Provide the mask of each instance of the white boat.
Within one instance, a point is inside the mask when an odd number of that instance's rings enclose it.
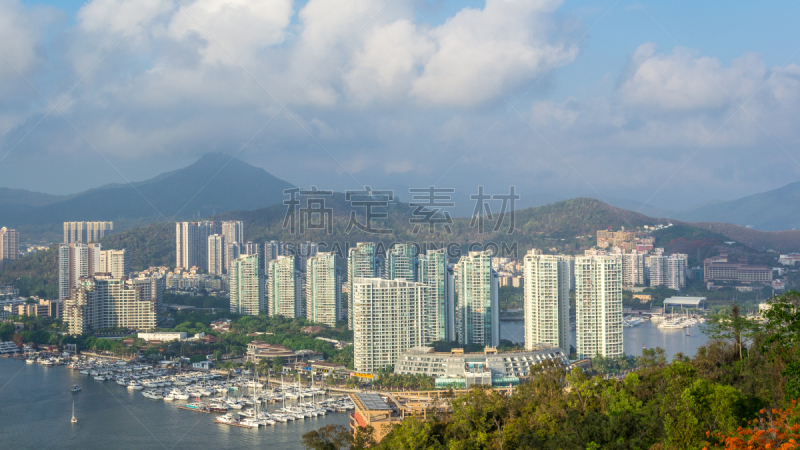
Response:
[[[29,358],[30,359],[26,359],[26,364],[33,364],[37,361],[35,359]]]
[[[164,399],[160,391],[159,391],[146,390],[142,392],[142,395],[147,398],[161,400],[159,399]]]
[[[78,420],[77,419],[75,416],[74,411],[74,401],[73,399],[72,415],[71,419],[71,423],[77,423]]]
[[[246,418],[239,421],[239,425],[244,426],[246,426],[252,428],[258,428],[261,424],[259,420],[248,418]]]
[[[105,381],[106,379],[105,377],[98,375],[99,376],[94,376],[94,379],[98,381]]]

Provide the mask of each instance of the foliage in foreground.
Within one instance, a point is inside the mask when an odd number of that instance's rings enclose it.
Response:
[[[800,294],[791,292],[773,300],[765,326],[746,320],[734,310],[722,312],[711,321],[710,326],[719,338],[700,348],[693,359],[678,355],[669,365],[659,352],[650,351],[638,360],[642,368],[620,380],[591,377],[577,369],[570,372],[559,365],[541,365],[532,370],[532,378],[509,396],[491,390],[475,389],[454,400],[452,414],[407,419],[373,448],[384,449],[446,449],[451,450],[486,449],[694,449],[797,448],[798,420],[794,401],[800,386]],[[360,448],[351,442],[339,447],[317,447],[306,442],[307,448]]]

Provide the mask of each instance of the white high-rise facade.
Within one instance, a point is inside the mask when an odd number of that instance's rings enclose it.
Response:
[[[69,298],[65,300],[64,313],[64,320],[69,326],[69,332],[74,335],[81,334],[94,330],[112,327],[128,327],[138,329],[150,329],[156,327],[157,300],[151,295],[147,295],[143,290],[132,281],[105,276],[83,277],[71,294]]]
[[[193,267],[197,267],[204,270],[208,270],[207,248],[208,236],[218,233],[218,224],[211,221],[204,221],[202,222],[180,222],[176,223],[176,267],[181,267],[187,269]]]
[[[483,251],[469,252],[468,256],[462,256],[455,269],[456,321],[456,331],[458,340],[462,345],[473,344],[495,347],[499,344],[499,300],[498,295],[499,285],[497,275],[492,269],[492,254],[490,250]]]
[[[306,318],[313,322],[320,323],[335,327],[337,321],[341,319],[341,275],[336,265],[336,254],[332,252],[318,252],[316,256],[310,257],[307,261],[305,296],[306,296]]]
[[[354,365],[356,372],[373,373],[384,367],[394,365],[402,352],[410,348],[422,345],[422,310],[420,306],[425,303],[430,287],[426,284],[400,280],[388,280],[377,278],[355,278],[351,286],[353,301]]]
[[[230,307],[232,313],[243,315],[258,315],[263,312],[266,312],[265,297],[265,282],[263,272],[261,268],[258,255],[246,255],[235,259],[231,265],[231,269],[229,279],[229,285]]]
[[[63,243],[88,243],[100,241],[105,236],[113,233],[113,222],[99,222],[63,222]]]
[[[565,353],[569,353],[570,345],[569,320],[569,303],[570,263],[568,259],[557,255],[543,255],[535,250],[531,250],[524,258],[524,305],[525,345],[527,350],[534,350],[540,343],[561,348]]]
[[[101,273],[110,274],[111,277],[118,278],[127,277],[130,272],[129,256],[125,248],[120,250],[99,250],[99,264],[94,267],[94,273]],[[96,245],[98,250],[99,248],[100,244],[89,244],[92,245]]]
[[[428,250],[426,254],[418,256],[418,281],[429,286],[428,304],[424,305],[423,320],[423,345],[436,341],[455,341],[455,319],[454,288],[453,273],[449,270],[446,249]]]
[[[348,298],[348,327],[353,330],[353,298],[352,291],[355,278],[372,278],[380,275],[376,270],[375,252],[376,248],[374,243],[367,242],[365,243],[357,243],[356,248],[350,248],[348,252],[348,285],[350,290]]]
[[[622,287],[621,258],[616,255],[596,255],[594,256],[580,256],[575,258],[575,268],[576,288],[575,292],[576,306],[576,351],[579,358],[590,358],[600,355],[606,357],[615,357],[623,355]]]
[[[67,244],[63,243],[59,244],[58,255],[59,285],[59,299],[63,300],[69,297],[74,289],[78,286],[80,278],[94,276],[98,269],[106,269],[101,263],[101,244],[95,244],[73,243]]]
[[[265,242],[264,247],[264,268],[265,272],[268,272],[268,265],[271,260],[277,259],[277,257],[285,254],[284,249],[284,243],[274,240],[272,241]]]
[[[18,259],[19,255],[19,236],[16,230],[4,227],[0,229],[0,270],[2,270],[5,263]]]
[[[207,241],[208,269],[208,273],[212,275],[220,275],[227,273],[228,267],[226,263],[226,255],[225,236],[220,234],[214,234],[209,236]]]
[[[408,281],[416,281],[415,247],[413,245],[397,243],[387,252],[384,278],[392,280],[401,279]]]
[[[224,235],[227,242],[244,243],[243,225],[243,221],[221,221],[221,233]]]
[[[636,286],[643,286],[645,283],[645,254],[640,253],[636,250],[632,250],[631,252],[622,254],[622,269],[623,287],[628,288]]]
[[[688,262],[688,255],[684,254],[673,254],[665,257],[663,248],[657,248],[652,255],[647,258],[647,264],[650,280],[650,286],[659,286],[663,285],[675,290],[682,290],[686,285],[686,273]]]
[[[268,284],[269,314],[272,316],[281,316],[291,318],[300,317],[304,315],[302,300],[302,277],[300,272],[296,268],[295,256],[279,256],[277,259],[270,261],[268,279],[267,286]]]

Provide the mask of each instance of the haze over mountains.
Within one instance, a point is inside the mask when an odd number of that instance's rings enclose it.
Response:
[[[193,164],[182,169],[164,173],[154,178],[136,183],[107,185],[69,196],[59,196],[17,189],[0,188],[0,222],[5,226],[41,226],[75,220],[108,220],[132,224],[208,217],[230,211],[247,211],[279,204],[285,199],[282,191],[293,186],[290,182],[279,179],[263,169],[220,153],[209,153]],[[728,223],[768,231],[795,229],[800,222],[800,181],[781,188],[735,200],[710,203],[679,212],[669,211],[650,204],[617,198],[600,198],[610,205],[652,217],[659,217],[688,222],[713,222]],[[517,204],[517,209],[550,204],[564,199],[550,195],[521,193],[524,199]],[[455,193],[451,199],[458,205],[450,210],[453,217],[463,217],[471,215],[474,203],[467,194]],[[410,194],[397,192],[402,202],[411,200]]]
[[[152,219],[148,221],[188,219],[196,217],[208,217],[225,211],[254,209],[282,202],[284,189],[292,187],[291,183],[277,178],[261,168],[255,167],[235,158],[219,153],[209,153],[188,167],[162,174],[154,178],[129,185],[117,184],[107,185],[70,196],[63,197],[20,190],[0,188],[0,209],[3,213],[0,221],[6,226],[36,225],[69,221],[84,221],[99,220],[110,221]]]

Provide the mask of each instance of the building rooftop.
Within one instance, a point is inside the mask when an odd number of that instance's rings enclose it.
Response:
[[[360,409],[367,411],[391,411],[392,409],[383,398],[379,394],[371,393],[359,393],[355,395],[358,401],[360,401],[362,408]]]
[[[664,306],[671,305],[677,305],[686,306],[684,305],[698,306],[702,303],[706,303],[706,297],[679,297],[671,297],[664,300]]]

